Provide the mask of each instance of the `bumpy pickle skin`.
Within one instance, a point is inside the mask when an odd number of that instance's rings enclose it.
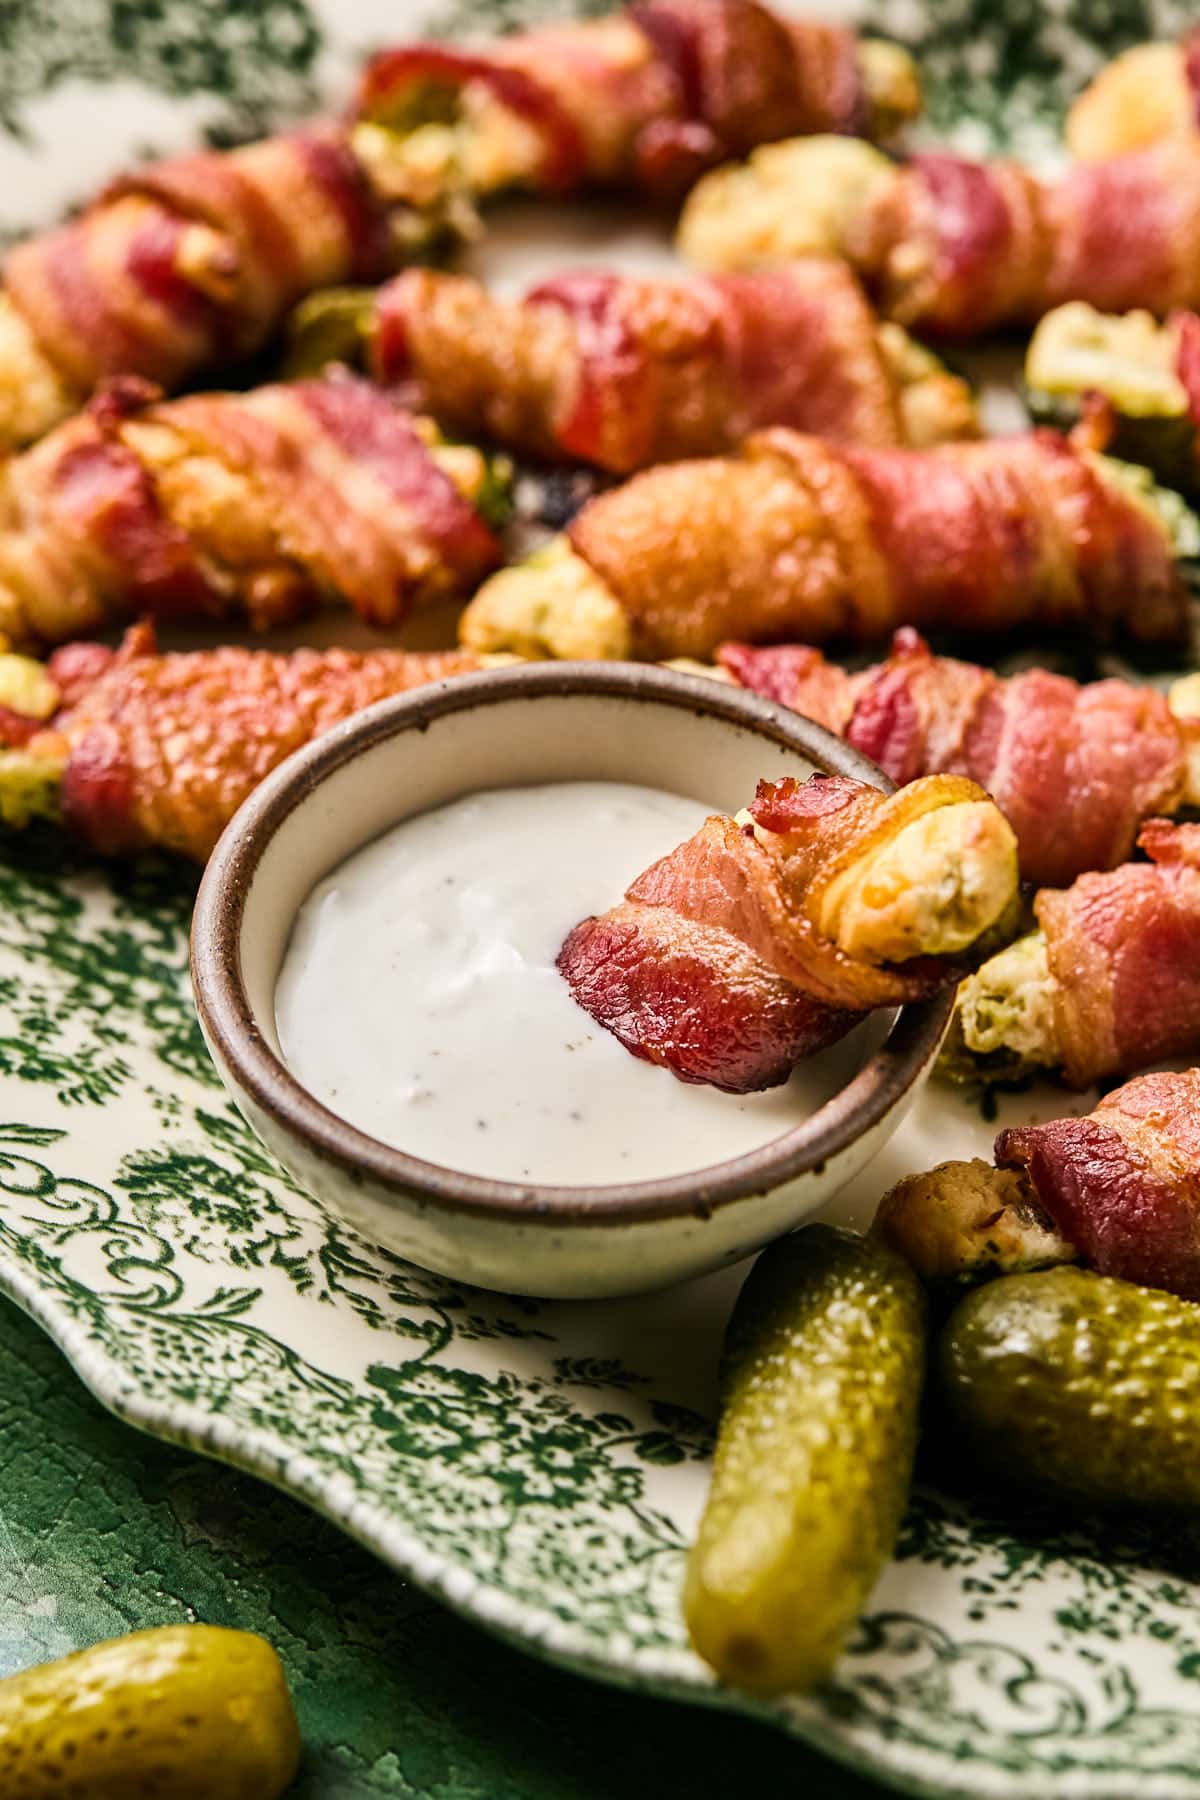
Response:
[[[940,1338],[937,1358],[938,1384],[947,1409],[949,1439],[956,1456],[1018,1487],[1092,1505],[1180,1510],[1200,1507],[1200,1459],[1196,1454],[1196,1420],[1200,1413],[1200,1307],[1174,1296],[1083,1270],[1060,1268],[1039,1273],[1006,1277],[974,1292],[953,1313]]]
[[[0,823],[11,828],[21,829],[37,818],[57,822],[61,817],[61,791],[66,762],[65,750],[61,756],[44,755],[22,750],[0,750]]]
[[[867,110],[867,134],[872,140],[888,142],[921,113],[923,101],[919,72],[911,54],[899,45],[884,40],[867,38],[859,41],[857,56]]]
[[[616,596],[564,538],[557,538],[526,561],[498,572],[484,583],[459,620],[459,640],[462,647],[480,653],[508,651],[529,659],[622,660],[632,654],[632,637],[628,617]]]
[[[198,1625],[154,1629],[107,1642],[0,1682],[0,1766],[5,1800],[59,1800],[66,1791],[83,1793],[90,1800],[229,1800],[277,1800],[297,1772],[300,1747],[298,1728],[279,1658],[265,1641],[248,1633]]]
[[[775,1243],[759,1258],[736,1304],[726,1340],[722,1410],[711,1490],[687,1568],[683,1610],[694,1647],[724,1681],[760,1695],[808,1688],[826,1677],[893,1547],[908,1492],[924,1366],[925,1312],[919,1282],[905,1263],[882,1245],[825,1225],[812,1225]]]

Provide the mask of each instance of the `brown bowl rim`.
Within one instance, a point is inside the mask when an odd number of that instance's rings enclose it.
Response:
[[[266,847],[280,827],[330,776],[390,737],[409,730],[421,734],[437,719],[482,705],[579,695],[653,701],[728,722],[808,760],[824,773],[852,776],[891,794],[896,786],[875,765],[813,720],[740,688],[654,665],[586,662],[521,665],[462,675],[379,702],[297,751],[252,793],[223,834],[201,879],[191,931],[191,970],[196,1006],[203,1027],[233,1081],[263,1114],[357,1184],[366,1178],[449,1212],[530,1224],[612,1226],[711,1214],[714,1210],[769,1191],[821,1168],[881,1121],[919,1079],[934,1055],[950,1018],[954,990],[899,1009],[886,1038],[854,1077],[809,1117],[762,1147],[700,1170],[649,1181],[587,1186],[520,1183],[456,1171],[385,1144],[334,1114],[296,1079],[259,1033],[242,978],[240,946],[246,899]]]

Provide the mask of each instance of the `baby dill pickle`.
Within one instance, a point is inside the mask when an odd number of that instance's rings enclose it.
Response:
[[[1075,1268],[1062,1268],[1001,1278],[969,1295],[953,1312],[938,1343],[938,1366],[955,1452],[1017,1484],[1096,1504],[1184,1508],[1200,1506],[1200,1307],[1172,1295]]]
[[[147,1630],[101,1644],[0,1681],[0,1791],[6,1800],[197,1800],[277,1800],[296,1773],[300,1736],[281,1664],[271,1645],[250,1633],[198,1625]]]
[[[735,1306],[726,1341],[723,1399],[711,1490],[687,1570],[683,1608],[694,1647],[723,1679],[762,1695],[807,1687],[826,1676],[891,1550],[906,1500],[915,1449],[925,1341],[924,1303],[917,1277],[901,1258],[878,1242],[818,1223],[780,1240],[760,1256]]]

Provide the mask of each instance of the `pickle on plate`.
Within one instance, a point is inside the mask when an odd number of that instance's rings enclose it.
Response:
[[[688,1563],[683,1610],[694,1647],[725,1681],[761,1694],[806,1688],[826,1676],[893,1546],[907,1496],[916,1440],[924,1357],[924,1303],[917,1278],[903,1260],[880,1243],[826,1225],[811,1225],[775,1243],[760,1256],[737,1301],[729,1328],[722,1374],[723,1402],[710,1495]]]
[[[956,1454],[1004,1476],[1005,1482],[1095,1504],[1180,1508],[1200,1506],[1200,1305],[1108,1276],[1064,1266],[1048,1271],[1003,1277],[969,1295],[950,1316],[937,1346],[940,1384]]]
[[[0,1791],[7,1800],[255,1800],[277,1800],[294,1776],[299,1761],[299,1733],[282,1667],[274,1650],[260,1636],[196,1624],[148,1630],[114,1639],[0,1681]]]

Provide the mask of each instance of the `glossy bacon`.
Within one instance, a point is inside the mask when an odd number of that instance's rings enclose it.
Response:
[[[48,671],[64,695],[64,707],[27,746],[33,757],[65,757],[61,802],[66,823],[93,849],[108,855],[148,845],[164,847],[204,861],[241,802],[289,754],[344,719],[383,698],[479,667],[477,659],[463,653],[300,651],[282,654],[236,648],[158,655],[150,629],[131,629],[118,653],[93,645],[70,645],[51,658]]]
[[[668,1068],[679,1078],[741,1094],[783,1082],[797,1061],[843,1036],[866,1010],[924,997],[954,977],[948,962],[928,960],[898,968],[874,966],[849,956],[813,923],[822,895],[835,871],[929,806],[980,795],[971,784],[950,782],[941,792],[886,797],[853,780],[816,778],[807,783],[762,783],[751,813],[767,839],[723,816],[710,817],[700,831],[637,878],[616,908],[580,923],[565,941],[557,963],[579,1004],[633,1054]]]
[[[975,665],[933,655],[915,631],[897,632],[888,660],[852,676],[808,646],[753,647],[735,642],[721,647],[717,659],[740,684],[816,719],[875,761],[898,783],[941,771],[967,775],[991,793],[1017,833],[1023,877],[1043,887],[1064,887],[1085,871],[1110,869],[1130,856],[1139,824],[1152,814],[1177,810],[1187,793],[1189,751],[1200,736],[1200,727],[1174,717],[1164,697],[1150,688],[1110,679],[1084,686],[1037,668],[1006,679]]]
[[[1177,641],[1184,630],[1187,602],[1164,527],[1064,439],[1051,432],[922,452],[838,446],[777,427],[752,437],[737,458],[678,463],[649,471],[586,505],[569,527],[570,543],[622,605],[635,652],[645,657],[706,656],[728,637],[762,641],[878,638],[900,625],[943,626],[994,633],[1032,625],[1055,629],[1079,625],[1100,636],[1116,627],[1141,640]]]
[[[296,301],[317,288],[340,282],[380,279],[394,263],[385,210],[375,197],[344,130],[320,127],[281,135],[233,152],[206,152],[165,162],[120,179],[70,223],[16,246],[4,263],[4,290],[41,352],[80,399],[110,375],[137,374],[172,390],[205,369],[235,362],[261,347]]]
[[[999,326],[1028,323],[1066,301],[1078,300],[1113,314],[1144,307],[1160,315],[1200,303],[1200,146],[1169,142],[1136,152],[1072,168],[1054,182],[1041,181],[1015,162],[979,164],[944,156],[915,158],[896,191],[888,219],[878,227],[887,241],[881,292],[886,311],[900,321],[959,336],[976,335]]]
[[[1200,1069],[1143,1076],[1110,1093],[1090,1116],[1004,1131],[996,1139],[995,1154],[999,1166],[1026,1170],[1043,1205],[1065,1237],[1080,1250],[1085,1261],[1103,1273],[1200,1300]]]
[[[427,270],[409,270],[380,291],[372,332],[372,372],[381,382],[412,382],[415,401],[468,437],[488,436],[538,457],[580,459],[621,474],[662,461],[732,449],[755,428],[778,423],[852,442],[894,446],[904,440],[897,384],[881,349],[876,322],[854,277],[833,261],[810,259],[773,273],[680,281],[577,271],[541,284],[517,304],[498,301],[475,281]]]
[[[864,130],[869,122],[854,33],[840,27],[781,19],[754,0],[638,0],[625,13],[597,21],[547,26],[500,40],[488,49],[462,51],[441,45],[419,45],[383,52],[368,65],[357,99],[357,116],[385,124],[406,117],[427,92],[456,94],[480,86],[537,133],[542,153],[528,184],[561,193],[589,184],[630,187],[657,197],[676,197],[707,167],[771,138],[820,131]]]
[[[1053,991],[1054,1026],[1066,1079],[1077,1088],[1150,1063],[1200,1054],[1200,826],[1153,819],[1143,828],[1137,841],[1152,861],[1129,864],[1105,874],[1085,874],[1069,888],[1042,890],[1035,900],[1035,912],[1045,938]]]
[[[245,610],[254,622],[267,623],[324,597],[342,597],[372,622],[392,622],[421,599],[467,587],[500,558],[495,538],[435,461],[407,415],[368,382],[334,376],[238,393],[200,394],[164,403],[148,385],[128,377],[101,391],[86,410],[0,469],[0,628],[15,643],[53,643],[140,611],[160,617]]]

